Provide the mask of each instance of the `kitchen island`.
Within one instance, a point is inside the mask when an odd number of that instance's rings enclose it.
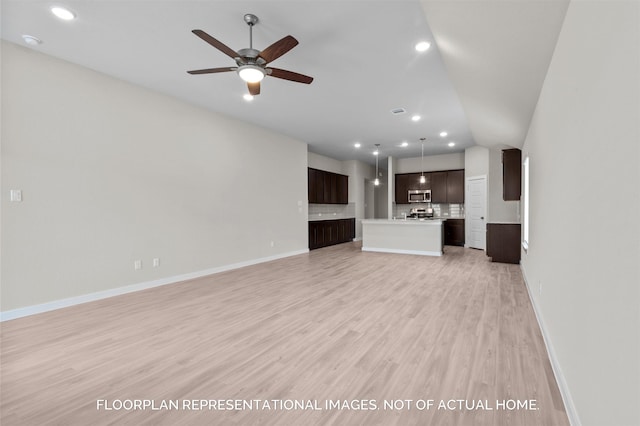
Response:
[[[410,219],[364,219],[362,223],[362,250],[367,251],[436,256],[441,256],[443,252],[443,221],[439,219],[426,219],[422,220]]]

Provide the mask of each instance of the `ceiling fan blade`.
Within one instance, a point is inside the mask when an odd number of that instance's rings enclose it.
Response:
[[[259,95],[260,93],[260,82],[257,82],[253,83],[247,83],[249,91],[250,94],[254,96]]]
[[[266,68],[270,76],[283,79],[302,83],[309,84],[313,81],[312,77],[286,70],[275,68]]]
[[[202,30],[196,29],[191,31],[203,40],[211,45],[223,53],[234,59],[241,56],[238,53]]]
[[[238,67],[222,67],[218,68],[213,68],[188,71],[188,73],[193,75],[202,74],[218,73],[223,72],[235,71]]]
[[[289,35],[285,37],[274,43],[260,52],[259,57],[263,59],[268,63],[273,61],[283,55],[289,51],[299,43],[293,36]]]

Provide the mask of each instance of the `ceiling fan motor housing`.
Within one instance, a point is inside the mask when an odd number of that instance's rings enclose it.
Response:
[[[255,49],[249,48],[239,49],[237,53],[240,57],[236,58],[236,63],[240,66],[246,64],[250,64],[265,65],[266,61],[260,57],[259,58],[260,51]]]

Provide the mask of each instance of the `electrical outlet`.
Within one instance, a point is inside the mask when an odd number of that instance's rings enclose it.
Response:
[[[541,296],[542,289],[542,285],[540,280],[538,280],[539,288],[539,293]]]
[[[142,261],[140,260],[135,260],[134,263],[134,270],[138,270],[142,269]]]
[[[152,265],[153,263],[153,267],[158,267],[160,264],[160,259],[158,258],[153,258]]]
[[[273,241],[271,241],[270,244],[271,247],[274,247],[275,246],[275,242]]]

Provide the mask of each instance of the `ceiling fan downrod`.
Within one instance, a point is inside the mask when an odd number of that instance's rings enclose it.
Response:
[[[257,24],[259,20],[257,16],[252,14],[245,14],[244,17],[244,21],[246,22],[250,29],[250,42],[249,49],[253,49],[252,40],[252,30],[253,26]]]

